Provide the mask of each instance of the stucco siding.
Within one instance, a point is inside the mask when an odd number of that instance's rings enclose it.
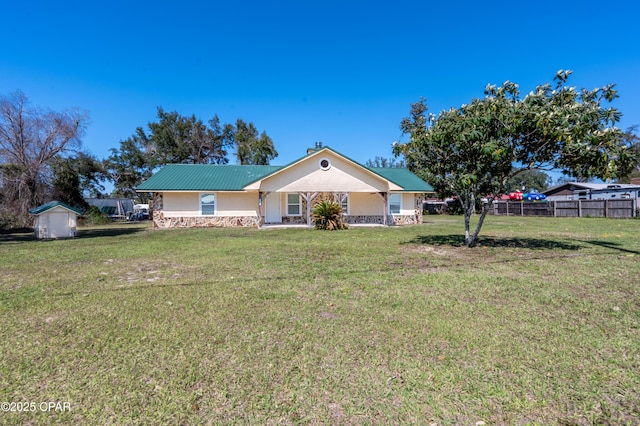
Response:
[[[216,199],[216,216],[258,216],[258,197],[256,193],[220,192],[214,192]],[[163,211],[165,217],[190,217],[201,216],[200,203],[200,198],[201,192],[164,192]]]
[[[384,204],[382,199],[377,194],[363,193],[349,193],[349,207],[350,209],[349,214],[354,216],[361,215],[382,215],[384,210]]]
[[[415,193],[403,193],[402,196],[400,215],[415,215]]]
[[[258,194],[253,192],[246,193],[228,192],[218,192],[216,195],[216,213],[220,216],[258,216]]]
[[[165,192],[163,195],[163,212],[165,217],[187,217],[200,216],[200,207],[199,200],[200,194],[196,192]]]

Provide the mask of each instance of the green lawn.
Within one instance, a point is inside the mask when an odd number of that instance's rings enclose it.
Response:
[[[352,228],[346,231],[228,229],[150,230],[147,225],[122,225],[82,230],[74,240],[34,241],[30,234],[0,235],[0,402],[34,402],[35,412],[0,412],[0,424],[435,424],[623,424],[640,424],[640,220],[489,217],[481,234],[480,246],[469,250],[462,245],[463,226],[461,217],[427,216],[422,226],[383,228]],[[42,410],[41,402],[69,403],[70,410]]]

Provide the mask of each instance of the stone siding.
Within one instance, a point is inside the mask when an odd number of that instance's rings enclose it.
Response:
[[[156,228],[175,228],[208,227],[260,227],[260,218],[257,216],[213,216],[191,217],[164,217],[163,213],[159,211],[153,211],[153,226]]]
[[[384,221],[384,215],[344,215],[343,220],[348,224],[376,224],[383,225]]]
[[[150,211],[150,213],[154,211],[162,211],[163,209],[163,193],[159,193],[155,192],[157,193],[153,193],[152,200],[151,200],[149,205]]]
[[[281,224],[305,224],[307,223],[304,217],[302,216],[283,216],[282,219]]]
[[[423,224],[423,215],[421,209],[415,209],[414,215],[394,215],[388,223],[396,225],[408,225]]]

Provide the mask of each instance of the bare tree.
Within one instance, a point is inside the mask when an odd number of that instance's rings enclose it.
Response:
[[[27,96],[22,91],[15,91],[6,96],[0,96],[0,215],[11,218],[14,225],[25,226],[29,223],[28,210],[45,201],[50,178],[50,162],[54,157],[67,154],[79,148],[88,120],[88,114],[75,109],[58,112],[31,106]]]

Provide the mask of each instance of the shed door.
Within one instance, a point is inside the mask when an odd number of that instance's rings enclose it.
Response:
[[[282,223],[281,206],[280,197],[280,193],[270,193],[266,198],[266,212],[265,223]]]
[[[64,212],[52,212],[49,216],[49,238],[62,238],[69,237],[69,217],[68,213]]]

